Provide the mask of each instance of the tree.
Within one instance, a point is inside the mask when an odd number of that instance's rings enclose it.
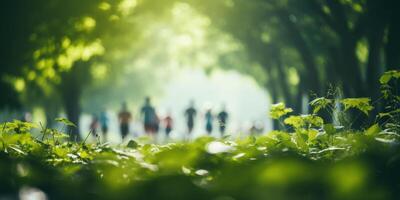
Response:
[[[57,105],[63,105],[68,118],[78,125],[80,112],[80,100],[83,88],[90,84],[91,77],[89,71],[96,57],[103,55],[105,50],[101,40],[102,35],[111,34],[109,30],[116,30],[112,28],[124,10],[120,5],[122,1],[116,1],[113,7],[108,3],[92,0],[83,2],[77,1],[54,1],[50,3],[42,1],[28,2],[18,0],[7,4],[6,8],[17,13],[16,17],[10,12],[5,12],[5,26],[15,27],[16,36],[12,36],[14,40],[5,44],[13,48],[14,52],[9,58],[5,59],[11,68],[16,68],[15,73],[6,73],[23,82],[26,87],[20,89],[26,105],[39,104],[52,111],[46,112],[55,114],[61,109]],[[79,139],[79,130],[75,129],[71,132]],[[37,102],[30,102],[32,96],[41,98],[34,98]],[[4,33],[11,36],[13,31]]]

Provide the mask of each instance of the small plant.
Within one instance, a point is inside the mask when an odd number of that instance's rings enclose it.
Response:
[[[390,131],[399,132],[400,128],[399,124],[400,118],[400,95],[399,88],[397,87],[400,80],[400,71],[388,71],[383,74],[380,79],[382,95],[383,103],[384,110],[377,115],[377,121]]]

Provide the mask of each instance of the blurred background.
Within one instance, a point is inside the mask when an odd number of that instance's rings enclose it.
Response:
[[[174,118],[174,129],[170,137],[182,138],[186,131],[184,113],[190,102],[194,101],[197,112],[194,135],[205,134],[204,116],[207,109],[217,114],[224,106],[229,114],[227,129],[230,134],[244,134],[256,126],[258,130],[266,131],[278,126],[270,121],[267,114],[270,104],[283,101],[298,113],[308,113],[308,101],[317,96],[326,95],[333,88],[340,88],[344,97],[364,97],[379,98],[379,77],[383,71],[400,68],[400,22],[399,3],[395,0],[244,0],[87,0],[83,1],[77,0],[15,0],[3,2],[1,9],[0,122],[16,119],[41,122],[48,127],[55,126],[53,119],[64,116],[80,127],[71,133],[84,136],[89,131],[92,117],[103,111],[109,116],[110,130],[109,140],[119,142],[118,114],[124,101],[132,115],[130,137],[143,135],[140,114],[140,110],[146,96],[151,97],[152,103],[161,119],[168,114]],[[211,134],[218,136],[216,128]]]

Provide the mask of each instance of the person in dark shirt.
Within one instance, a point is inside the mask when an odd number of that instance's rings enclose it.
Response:
[[[169,114],[164,118],[165,130],[166,135],[168,138],[173,128],[173,120],[171,114]]]
[[[194,122],[197,111],[196,110],[194,107],[194,101],[191,101],[189,106],[185,111],[186,122],[187,122],[188,133],[191,134],[193,130],[194,126]]]
[[[226,111],[225,106],[223,106],[221,112],[219,112],[217,116],[219,125],[219,129],[222,137],[225,133],[226,127],[227,124],[228,114]]]
[[[154,108],[151,104],[150,96],[145,98],[145,103],[142,107],[141,110],[141,114],[143,118],[144,129],[147,134],[153,134],[157,132],[159,127],[159,119]]]
[[[131,113],[127,110],[127,104],[125,102],[122,104],[122,108],[119,114],[118,113],[118,117],[120,125],[120,130],[122,138],[123,139],[128,135],[129,131],[129,125],[131,121],[132,117]]]
[[[213,127],[213,117],[214,119],[211,109],[208,109],[205,115],[206,125],[206,130],[209,136],[210,135],[211,135]]]

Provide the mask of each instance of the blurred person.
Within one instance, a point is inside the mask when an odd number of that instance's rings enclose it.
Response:
[[[98,132],[99,125],[99,121],[98,117],[94,114],[92,115],[92,119],[89,127],[93,137],[97,137],[98,135],[97,130]]]
[[[252,124],[252,125],[250,129],[250,134],[253,135],[258,135],[262,134],[262,133],[264,130],[264,128],[261,122],[255,121]]]
[[[151,101],[150,97],[146,97],[145,100],[145,102],[141,109],[141,114],[143,118],[144,129],[146,134],[153,134],[157,132],[158,132],[159,126],[159,119],[156,113],[155,108],[151,105]]]
[[[122,104],[121,110],[118,115],[118,116],[120,127],[120,132],[123,140],[128,134],[129,132],[129,125],[131,121],[132,117],[131,113],[128,111],[126,102],[125,102],[123,103]]]
[[[194,122],[197,111],[196,110],[194,107],[194,102],[195,101],[191,100],[189,106],[185,111],[186,122],[187,122],[188,133],[191,134],[193,130],[194,126]]]
[[[169,137],[170,133],[173,129],[173,120],[171,115],[170,113],[164,118],[165,130],[166,136]]]
[[[222,108],[221,112],[218,113],[217,118],[218,118],[219,128],[221,135],[222,137],[225,134],[226,126],[227,125],[228,113],[226,112],[225,105],[223,105]]]
[[[108,127],[109,119],[106,112],[104,111],[103,110],[100,114],[100,118],[99,119],[101,127],[102,134],[103,136],[103,140],[106,141],[107,139]]]
[[[207,109],[207,111],[205,115],[206,125],[206,130],[209,136],[210,135],[211,135],[213,127],[213,117],[211,109]]]

